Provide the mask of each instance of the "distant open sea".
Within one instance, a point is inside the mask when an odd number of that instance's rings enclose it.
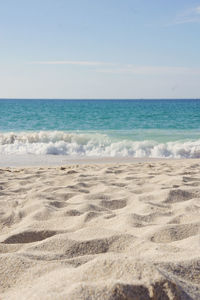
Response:
[[[27,154],[44,155],[48,154],[57,155],[65,155],[69,157],[132,157],[171,158],[200,158],[200,100],[106,100],[22,100],[18,99],[14,100],[2,99],[0,102],[0,154],[4,155],[11,154],[23,155]]]

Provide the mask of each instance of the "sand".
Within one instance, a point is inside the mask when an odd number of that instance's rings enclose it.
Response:
[[[0,299],[19,300],[50,300],[107,299],[112,300],[139,299],[143,300],[154,299],[200,299],[200,160],[175,160],[173,161],[158,161],[138,163],[71,165],[59,167],[0,168]]]

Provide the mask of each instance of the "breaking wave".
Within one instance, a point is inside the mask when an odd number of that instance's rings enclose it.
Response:
[[[0,154],[27,154],[44,155],[48,154],[55,155],[65,155],[73,157],[133,157],[140,158],[144,157],[159,158],[200,158],[200,140],[184,141],[177,141],[162,143],[150,140],[139,141],[135,141],[127,139],[115,139],[106,134],[96,133],[72,133],[57,131],[49,132],[45,131],[39,132],[30,132],[8,133],[0,133]]]

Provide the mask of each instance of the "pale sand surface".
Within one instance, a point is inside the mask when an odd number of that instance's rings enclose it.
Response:
[[[139,299],[143,300],[190,299],[200,299],[200,160],[181,160],[179,161],[157,161],[138,163],[70,165],[63,167],[5,168],[0,170],[0,299],[19,300],[50,300],[107,299],[112,300]]]

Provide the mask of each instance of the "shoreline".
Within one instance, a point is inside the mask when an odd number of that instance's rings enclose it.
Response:
[[[126,163],[128,164],[158,162],[167,162],[174,161],[172,162],[180,161],[178,162],[185,161],[200,161],[200,159],[196,158],[156,158],[146,157],[142,158],[122,157],[82,157],[76,158],[72,157],[68,157],[65,155],[34,155],[29,154],[25,155],[0,155],[0,167],[3,168],[11,167],[15,168],[26,167],[53,167],[67,165],[76,165],[74,164],[82,165],[89,164],[87,165],[98,164],[122,164]]]

